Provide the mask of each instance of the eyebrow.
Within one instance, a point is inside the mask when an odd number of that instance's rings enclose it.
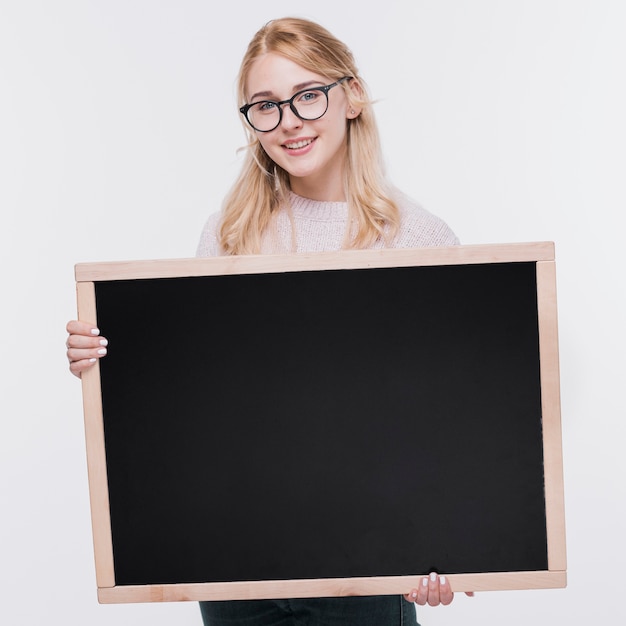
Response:
[[[313,85],[323,85],[324,83],[318,80],[312,80],[297,84],[293,88],[293,92],[294,94]],[[256,98],[264,98],[275,97],[272,91],[264,91],[253,94],[248,101],[252,101]]]

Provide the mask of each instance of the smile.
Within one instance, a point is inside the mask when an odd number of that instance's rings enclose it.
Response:
[[[297,142],[291,143],[287,143],[283,144],[285,148],[292,150],[300,149],[305,147],[311,144],[314,140],[315,139],[305,139],[307,140],[302,140]]]

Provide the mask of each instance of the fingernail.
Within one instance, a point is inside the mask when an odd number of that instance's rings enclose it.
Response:
[[[99,329],[97,328],[92,328],[90,332],[94,335],[99,335],[100,333]]]
[[[108,340],[104,338],[99,341],[99,344],[103,346],[107,346],[108,344]]]
[[[422,580],[422,584],[423,586],[427,586],[428,584],[428,580],[427,578],[423,578]]]
[[[91,358],[90,357],[89,362],[94,363],[95,363],[97,359],[95,358]]]
[[[445,576],[441,576],[440,579],[440,583],[441,585],[445,585],[446,581],[446,577]]]
[[[98,354],[103,355],[105,355],[107,352],[106,348],[103,348],[98,350]]]
[[[417,596],[417,592],[413,591],[415,592],[412,592],[411,596],[412,598],[416,598]]]
[[[430,580],[433,582],[436,582],[437,578],[437,574],[435,572],[431,572],[430,576]]]

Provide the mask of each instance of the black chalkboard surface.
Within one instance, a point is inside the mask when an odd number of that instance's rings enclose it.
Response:
[[[326,596],[356,592],[345,580],[401,580],[435,571],[452,575],[550,572],[550,518],[547,514],[543,377],[537,260],[424,264],[415,265],[307,268],[185,276],[110,278],[92,281],[98,325],[109,340],[109,354],[101,361],[99,378],[112,574],[108,589],[131,589],[195,589],[203,597],[276,596],[276,588],[291,596],[316,593],[294,584],[317,580],[343,582]],[[273,580],[271,590],[255,584]],[[409,589],[408,579],[396,592]],[[138,600],[155,599],[139,593]]]

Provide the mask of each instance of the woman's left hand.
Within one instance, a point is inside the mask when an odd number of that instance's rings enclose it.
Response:
[[[422,605],[436,606],[440,604],[444,605],[448,605],[452,602],[454,595],[447,577],[443,576],[439,576],[434,572],[422,579],[421,583],[417,589],[413,589],[410,593],[403,595],[407,601]],[[466,592],[466,596],[473,596],[475,592]]]

